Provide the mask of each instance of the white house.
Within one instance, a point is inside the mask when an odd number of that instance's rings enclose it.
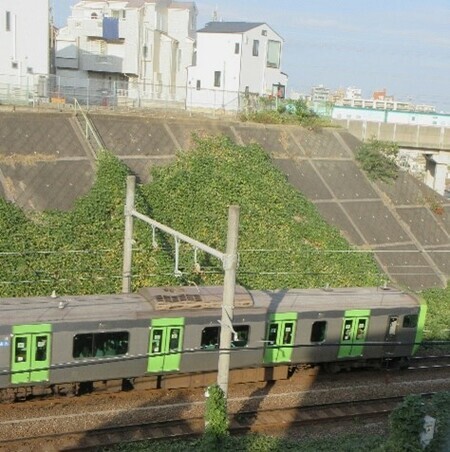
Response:
[[[186,104],[188,108],[221,108],[225,110],[238,110],[251,96],[273,96],[284,97],[287,81],[287,75],[281,72],[281,63],[283,39],[265,23],[231,22],[210,22],[204,28],[197,31],[196,56],[194,64],[188,68],[188,74]]]
[[[197,11],[195,3],[165,0],[82,0],[73,7],[66,27],[59,30],[56,39],[56,67],[62,94],[68,96],[72,92],[75,97],[97,103],[113,99],[132,100],[140,105],[153,99],[165,99],[184,102],[187,68],[192,62],[194,47]]]
[[[27,98],[39,95],[44,96],[46,87],[45,79],[51,70],[50,63],[50,29],[49,0],[0,0],[0,97],[5,86],[13,86],[17,97]]]

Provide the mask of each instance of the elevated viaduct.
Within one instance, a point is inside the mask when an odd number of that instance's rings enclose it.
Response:
[[[415,290],[445,286],[450,276],[450,200],[440,196],[424,184],[404,171],[393,185],[370,181],[355,162],[354,154],[361,141],[344,128],[310,130],[296,126],[267,126],[220,119],[213,120],[154,114],[130,113],[126,114],[91,112],[89,118],[104,146],[116,155],[145,183],[149,180],[151,167],[169,164],[175,157],[177,151],[190,149],[193,131],[199,134],[225,134],[239,144],[258,143],[264,148],[276,166],[286,174],[288,181],[314,203],[328,223],[335,226],[356,248],[372,250],[380,266],[394,282]],[[5,109],[0,112],[0,195],[26,209],[42,210],[53,209],[69,210],[76,199],[85,194],[93,183],[95,171],[95,155],[85,134],[85,127],[72,112],[25,111]]]
[[[405,124],[384,123],[352,120],[332,120],[336,124],[345,128],[353,135],[362,141],[366,141],[372,138],[379,140],[396,142],[404,153],[412,157],[408,160],[414,162],[415,169],[425,174],[424,183],[443,196],[450,185],[450,128],[442,126],[429,126]],[[417,155],[423,156],[422,162],[417,162]]]

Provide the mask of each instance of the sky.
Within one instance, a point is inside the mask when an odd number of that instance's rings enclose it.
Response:
[[[195,2],[198,10],[197,29],[201,28],[212,19],[215,9],[219,20],[230,21],[265,22],[284,39],[281,69],[289,76],[287,92],[288,96],[292,93],[310,94],[312,86],[322,85],[333,90],[350,87],[361,88],[363,98],[370,98],[373,92],[385,89],[396,100],[436,106],[437,111],[450,113],[450,0],[216,0],[200,0]],[[56,26],[63,27],[70,12],[70,6],[76,4],[79,0],[50,0]]]

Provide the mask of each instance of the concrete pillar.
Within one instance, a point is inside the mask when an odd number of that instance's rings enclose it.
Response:
[[[426,172],[425,183],[431,188],[441,195],[445,195],[444,194],[446,187],[446,182],[448,175],[448,171],[450,164],[450,155],[442,153],[438,153],[434,154],[427,154]]]

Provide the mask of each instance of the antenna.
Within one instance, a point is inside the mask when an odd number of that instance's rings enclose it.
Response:
[[[212,15],[212,20],[213,22],[217,22],[218,20],[218,6],[216,5]]]

